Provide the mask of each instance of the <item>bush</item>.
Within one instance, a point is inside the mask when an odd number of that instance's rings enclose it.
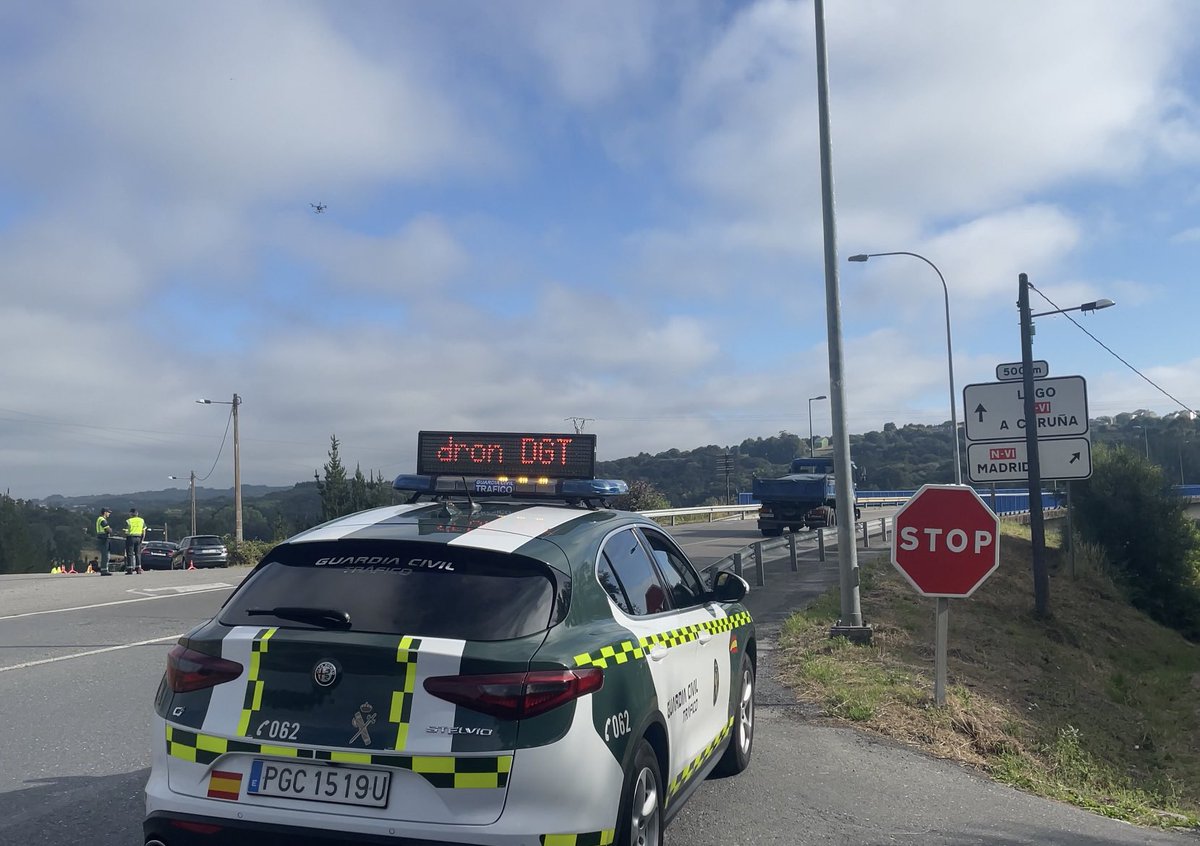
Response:
[[[229,566],[256,566],[265,554],[277,544],[273,542],[267,542],[256,540],[244,540],[240,545],[235,542],[231,536],[226,536],[224,540],[229,553]]]
[[[1093,455],[1093,476],[1087,481],[1076,483],[1072,490],[1072,500],[1081,537],[1102,546],[1132,604],[1159,622],[1176,629],[1190,639],[1200,641],[1200,532],[1184,512],[1184,502],[1172,492],[1161,468],[1146,461],[1141,455],[1123,447],[1097,449]]]

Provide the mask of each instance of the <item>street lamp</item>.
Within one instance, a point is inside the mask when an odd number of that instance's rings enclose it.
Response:
[[[1148,437],[1148,427],[1141,425],[1134,425],[1132,428],[1136,430],[1142,430],[1144,437],[1144,443],[1145,457],[1149,462],[1150,456]]]
[[[827,399],[826,394],[808,398],[808,405],[810,429],[809,445],[810,447],[810,458],[815,454],[815,443],[813,430],[812,402]]]
[[[1032,287],[1026,273],[1020,273],[1018,306],[1021,336],[1025,435],[1028,467],[1029,508],[1032,552],[1032,566],[1036,617],[1045,618],[1048,614],[1049,575],[1045,559],[1045,536],[1041,492],[1041,472],[1035,404],[1032,347],[1032,318],[1074,311],[1091,312],[1116,305],[1111,299],[1102,299],[1063,309],[1031,314],[1029,292]]]
[[[934,270],[942,284],[944,292],[947,354],[948,362],[950,402],[954,458],[954,472],[955,484],[962,484],[961,462],[956,409],[956,397],[953,366],[951,324],[948,288],[944,277],[939,269],[931,260],[917,253],[905,251],[896,251],[868,254],[851,255],[848,260],[852,262],[866,262],[869,258],[886,256],[901,255],[913,257],[925,262]]]
[[[196,474],[191,470],[189,478],[191,533],[192,536],[196,535],[196,505],[195,490]],[[169,475],[168,478],[174,480],[179,480],[181,477],[174,475]]]
[[[1185,485],[1184,474],[1184,466],[1182,449],[1183,445],[1187,445],[1193,442],[1189,440],[1183,440],[1178,443],[1178,451],[1180,475],[1180,485],[1181,487]]]
[[[240,546],[243,541],[242,499],[240,477],[240,451],[238,421],[238,410],[241,400],[238,394],[234,392],[232,402],[216,401],[204,398],[195,400],[200,404],[227,404],[232,406],[233,427],[234,473],[235,543]]]

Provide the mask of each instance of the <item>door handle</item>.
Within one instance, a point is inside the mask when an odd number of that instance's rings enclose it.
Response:
[[[709,642],[712,638],[714,636],[712,632],[704,629],[702,629],[698,634],[698,639],[701,644],[705,644]]]
[[[658,661],[662,660],[667,655],[667,647],[661,644],[656,644],[651,647],[648,654],[651,660]]]

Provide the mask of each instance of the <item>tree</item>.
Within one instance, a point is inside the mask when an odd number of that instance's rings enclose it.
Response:
[[[644,480],[636,480],[629,483],[629,493],[614,499],[613,503],[614,507],[622,510],[637,511],[670,508],[669,500],[651,483]]]
[[[1175,628],[1192,640],[1200,640],[1200,532],[1184,512],[1183,500],[1172,492],[1161,467],[1148,462],[1138,451],[1119,446],[1093,449],[1093,477],[1072,487],[1072,499],[1081,537],[1101,545],[1116,568],[1117,579],[1127,592],[1132,604],[1163,624]]]
[[[339,455],[340,442],[335,435],[331,435],[331,446],[328,454],[329,459],[324,466],[324,480],[320,479],[314,471],[321,500],[323,519],[327,521],[351,512],[351,489],[347,479],[346,471]]]

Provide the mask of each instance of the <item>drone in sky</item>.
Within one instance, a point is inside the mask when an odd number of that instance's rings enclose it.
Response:
[[[325,212],[327,208],[327,204],[321,203],[320,202],[315,204],[311,203],[310,202],[310,206],[314,209],[314,213],[321,214]]]

